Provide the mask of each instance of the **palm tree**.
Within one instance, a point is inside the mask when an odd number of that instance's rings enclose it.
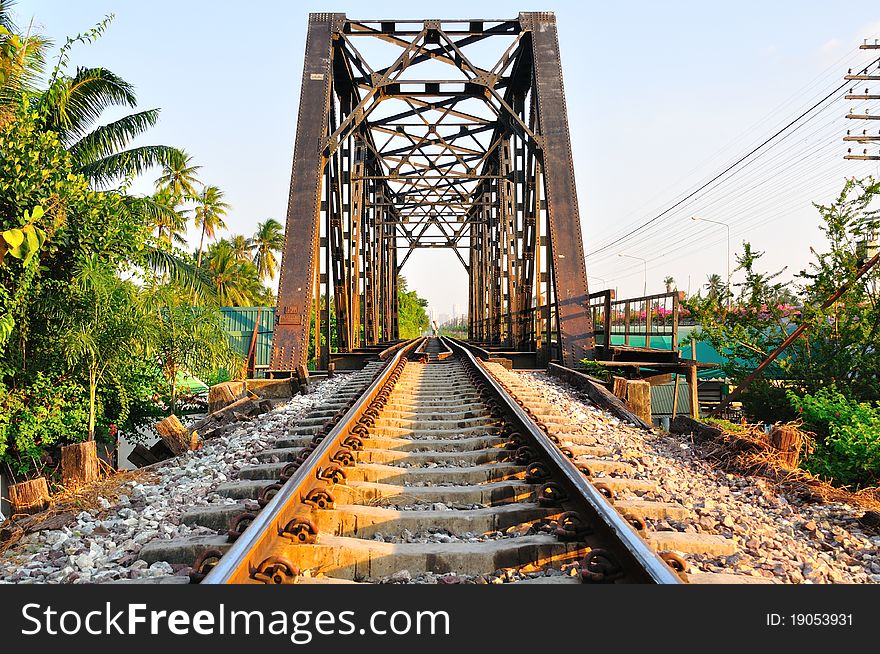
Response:
[[[49,87],[40,98],[40,107],[44,114],[44,129],[58,134],[62,142],[71,154],[79,171],[95,185],[104,186],[121,177],[139,175],[152,166],[160,165],[180,154],[175,148],[161,145],[140,146],[126,149],[130,142],[157,123],[160,109],[150,109],[127,115],[104,125],[94,126],[106,110],[113,107],[137,107],[137,102],[132,85],[105,68],[78,68],[73,76],[58,73],[52,80]]]
[[[159,109],[151,109],[127,115],[103,125],[96,126],[107,109],[118,107],[136,108],[137,102],[132,85],[105,68],[77,68],[72,76],[65,72],[70,49],[75,43],[93,40],[110,24],[108,18],[86,34],[68,40],[60,50],[57,64],[49,76],[47,88],[39,91],[38,84],[45,69],[45,51],[50,42],[39,35],[18,34],[11,17],[12,1],[0,0],[0,120],[7,120],[25,95],[32,96],[31,106],[40,116],[42,130],[55,132],[73,158],[78,172],[84,174],[95,186],[104,186],[116,179],[140,174],[150,167],[161,164],[177,151],[169,146],[155,145],[127,148],[130,142],[157,123]]]
[[[174,196],[180,199],[197,196],[196,185],[201,184],[196,174],[201,167],[192,164],[192,156],[181,150],[175,150],[163,163],[162,174],[156,181],[156,185],[167,190]]]
[[[230,245],[234,259],[239,262],[251,262],[251,254],[253,247],[251,240],[242,235],[234,235],[225,241]]]
[[[675,280],[672,276],[668,276],[664,278],[663,282],[665,286],[667,293],[671,293],[673,290],[675,284]]]
[[[50,43],[45,37],[32,33],[32,24],[22,35],[12,19],[11,10],[15,2],[0,0],[0,125],[11,117],[24,94],[36,93],[40,77],[45,67],[45,52]]]
[[[205,235],[213,240],[217,228],[225,228],[225,224],[222,218],[231,206],[223,201],[224,192],[215,186],[205,186],[197,199],[198,204],[195,209],[195,223],[197,227],[201,226],[201,236],[197,258],[197,266],[201,266]]]
[[[216,291],[217,300],[221,306],[254,306],[262,298],[264,288],[260,281],[256,267],[249,259],[239,259],[230,241],[224,239],[214,243],[207,249],[204,261],[213,280]]]
[[[157,239],[169,246],[176,244],[182,246],[186,245],[184,234],[186,230],[187,218],[185,212],[179,209],[181,202],[179,196],[174,195],[171,190],[166,187],[159,187],[153,195],[144,200],[144,209],[148,212],[147,217],[157,230]]]
[[[74,279],[70,290],[83,309],[82,320],[72,320],[67,315],[60,336],[70,368],[81,368],[88,376],[89,399],[88,422],[88,440],[93,441],[95,437],[97,387],[111,374],[110,370],[133,352],[142,322],[137,304],[134,300],[136,289],[131,282],[120,280],[112,266],[94,255],[88,255],[76,264]]]
[[[712,274],[707,277],[707,283],[705,287],[708,291],[708,299],[719,301],[725,293],[725,285],[720,275],[716,274]]]
[[[283,229],[280,223],[270,217],[264,222],[258,223],[256,232],[251,240],[254,253],[253,261],[257,268],[261,280],[274,279],[276,275],[278,263],[275,254],[282,251],[285,242]]]

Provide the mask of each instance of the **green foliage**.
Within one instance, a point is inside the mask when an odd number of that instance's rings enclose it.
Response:
[[[91,441],[95,436],[97,389],[109,371],[126,367],[139,346],[142,315],[136,299],[136,291],[132,283],[120,280],[111,266],[94,256],[87,256],[77,263],[74,277],[70,286],[70,301],[62,322],[60,340],[70,369],[82,371],[88,380],[90,404],[88,434]]]
[[[251,240],[254,253],[253,258],[254,263],[257,267],[260,280],[275,279],[279,263],[276,256],[284,246],[284,229],[278,221],[270,218],[265,221],[257,224],[257,229]]]
[[[0,265],[7,254],[21,260],[23,266],[27,266],[31,259],[42,247],[46,239],[46,231],[32,225],[32,221],[37,221],[45,214],[41,206],[34,207],[33,214],[29,216],[26,210],[25,215],[26,224],[20,228],[12,228],[0,233]]]
[[[403,276],[398,275],[398,287],[397,291],[399,336],[403,339],[417,338],[429,328],[429,319],[425,309],[428,304],[427,300],[419,297],[416,291],[408,291],[406,280]]]
[[[788,398],[803,420],[805,425],[821,434],[814,451],[805,461],[804,466],[812,472],[846,485],[862,486],[875,485],[880,481],[880,403],[861,402],[851,399],[832,386],[801,396],[789,391]]]
[[[216,291],[217,300],[221,306],[257,306],[265,304],[267,288],[262,285],[257,267],[247,256],[238,255],[232,243],[226,240],[221,240],[211,245],[205,254],[202,264],[213,280]]]
[[[728,432],[742,432],[745,428],[741,425],[724,419],[712,418],[704,418],[701,422],[716,426]]]
[[[85,437],[88,418],[88,404],[85,392],[81,385],[69,379],[37,373],[28,387],[17,389],[8,389],[0,383],[0,460],[8,465],[15,475],[21,475],[41,466],[39,462],[46,450],[56,445],[82,441]]]
[[[584,359],[580,361],[579,370],[585,373],[606,382],[611,380],[614,375],[618,375],[622,372],[620,368],[611,368],[602,365],[592,360]]]
[[[163,412],[162,398],[174,405],[176,371],[183,370],[205,377],[222,365],[234,371],[238,364],[229,349],[216,307],[218,295],[212,274],[173,246],[185,246],[187,214],[182,205],[193,188],[197,168],[184,152],[164,146],[128,146],[157,122],[158,110],[139,111],[106,123],[106,109],[137,107],[132,85],[105,68],[79,68],[71,74],[66,72],[73,44],[91,42],[107,28],[109,20],[65,43],[44,90],[37,87],[45,41],[38,37],[16,38],[5,1],[0,5],[0,137],[0,458],[17,475],[41,473],[56,446],[89,438],[112,440],[119,427],[130,433]],[[163,165],[163,187],[152,197],[135,197],[128,194],[130,178],[155,165]],[[120,188],[101,192],[90,187],[123,178]],[[250,278],[264,291],[252,262]]]
[[[880,399],[880,278],[880,266],[876,266],[857,281],[853,281],[857,270],[865,261],[859,245],[878,224],[878,212],[871,208],[880,191],[880,184],[872,178],[864,180],[849,180],[834,203],[829,206],[816,206],[822,219],[821,228],[831,245],[828,251],[816,254],[809,268],[798,274],[795,289],[776,280],[782,271],[773,274],[759,273],[756,265],[762,255],[745,242],[743,254],[737,256],[738,268],[746,274],[731,309],[724,308],[716,298],[689,297],[685,304],[702,327],[697,338],[709,342],[727,358],[722,369],[735,384],[744,378],[803,321],[808,325],[808,333],[795,342],[767,368],[762,378],[754,383],[742,397],[746,413],[769,423],[795,417],[784,388],[796,388],[805,393],[814,393],[833,384],[855,400],[874,401]],[[839,288],[849,281],[851,285],[838,302],[823,310],[821,305]]]
[[[219,369],[238,370],[241,363],[231,347],[221,325],[219,309],[211,306],[194,306],[180,288],[172,284],[166,284],[145,290],[142,300],[147,313],[142,329],[148,353],[161,367],[165,382],[166,395],[172,414],[176,408],[177,394],[177,373],[183,371],[199,377],[207,377]]]

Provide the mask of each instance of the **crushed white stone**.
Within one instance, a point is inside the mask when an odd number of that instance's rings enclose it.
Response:
[[[131,485],[114,506],[105,497],[98,511],[80,513],[72,524],[61,529],[30,533],[0,557],[0,583],[100,583],[123,579],[139,579],[189,573],[189,567],[159,562],[150,565],[136,556],[144,544],[156,538],[168,539],[215,532],[205,527],[180,524],[183,512],[195,506],[236,502],[216,493],[216,488],[231,478],[259,452],[268,448],[279,438],[285,435],[306,412],[332,398],[346,378],[341,375],[327,379],[316,385],[312,394],[297,396],[222,436],[207,441],[202,448],[171,460],[157,469],[155,483]]]
[[[544,372],[515,372],[534,390],[575,423],[597,436],[600,444],[615,448],[614,458],[632,464],[636,471],[635,477],[656,482],[660,488],[659,493],[643,493],[641,498],[682,504],[692,512],[688,521],[665,520],[649,521],[649,528],[721,535],[733,539],[740,551],[732,556],[710,556],[686,555],[691,571],[720,572],[772,578],[785,583],[880,583],[880,536],[865,533],[857,521],[863,510],[843,503],[804,503],[775,492],[768,481],[759,477],[734,475],[717,470],[700,457],[689,438],[655,430],[650,433],[634,427],[599,409],[583,393]]]

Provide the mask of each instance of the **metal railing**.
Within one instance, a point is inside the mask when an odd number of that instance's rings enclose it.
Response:
[[[594,327],[597,346],[608,348],[616,346],[635,347],[677,351],[679,311],[679,292],[670,292],[618,300],[614,299],[612,290],[604,290],[589,294],[590,309]]]

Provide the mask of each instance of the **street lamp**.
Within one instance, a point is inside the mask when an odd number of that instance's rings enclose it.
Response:
[[[647,289],[647,259],[637,256],[620,253],[619,252],[619,256],[622,257],[637,259],[642,261],[644,265],[644,279],[643,296],[647,296],[646,287]]]
[[[727,229],[727,284],[726,288],[727,292],[727,306],[730,310],[731,302],[731,290],[730,253],[730,228],[729,224],[697,216],[692,216],[692,220],[697,221],[701,221],[723,226]]]
[[[590,279],[594,279],[599,281],[603,283],[603,284],[607,284],[607,280],[603,278],[596,275],[590,275],[592,274],[588,275],[588,280]]]

